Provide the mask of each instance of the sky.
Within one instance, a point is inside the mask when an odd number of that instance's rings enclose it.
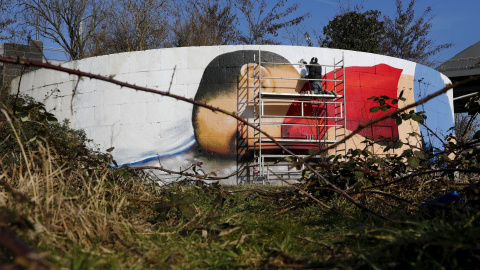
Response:
[[[440,63],[453,57],[470,46],[480,41],[480,0],[416,0],[415,7],[415,16],[420,16],[428,6],[432,7],[431,16],[433,16],[432,25],[428,38],[432,40],[437,45],[449,43],[454,45],[450,48],[442,51],[429,60]],[[296,14],[303,14],[310,12],[311,16],[306,19],[305,23],[296,34],[297,44],[299,39],[304,39],[303,35],[304,31],[312,33],[322,34],[323,27],[339,13],[339,0],[289,0],[288,4],[299,3],[299,8]],[[383,16],[388,16],[394,19],[396,11],[395,0],[341,0],[344,5],[349,3],[352,7],[357,4],[362,4],[363,8],[361,11],[374,10],[379,10]],[[59,59],[63,58],[62,53],[46,51],[46,55],[52,59]],[[46,47],[59,47],[59,46],[43,39]],[[403,0],[405,7],[411,0]],[[292,44],[291,39],[282,43],[288,44]],[[298,44],[306,46],[306,42]],[[271,2],[274,0],[269,0],[266,2]]]
[[[420,17],[429,5],[432,9],[429,15],[433,16],[431,29],[428,38],[432,40],[435,45],[453,43],[452,47],[444,50],[434,56],[431,60],[441,62],[448,60],[467,48],[472,45],[480,41],[480,0],[416,0],[414,8],[416,17]],[[307,25],[318,26],[317,32],[322,33],[323,27],[339,13],[339,4],[338,0],[290,0],[290,2],[296,2],[300,6],[298,12],[310,12],[311,16],[308,20]],[[396,9],[395,0],[349,0],[352,7],[358,3],[364,5],[361,11],[374,10],[379,10],[382,16],[387,16],[394,18],[396,14]],[[410,0],[403,0],[405,11]],[[343,3],[348,3],[348,1],[344,0]]]

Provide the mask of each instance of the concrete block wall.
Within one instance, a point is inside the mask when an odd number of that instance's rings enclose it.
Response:
[[[112,153],[118,164],[143,165],[157,165],[172,170],[181,170],[196,162],[203,162],[204,171],[214,171],[221,177],[234,172],[239,167],[232,155],[207,155],[197,141],[195,128],[192,121],[193,105],[163,96],[120,87],[110,83],[93,80],[46,69],[40,69],[24,75],[20,86],[21,92],[29,95],[45,103],[48,110],[55,113],[59,119],[69,119],[72,127],[85,130],[87,134],[103,150],[114,147]],[[224,79],[216,76],[212,70],[219,69],[229,72],[231,63],[238,57],[248,57],[246,51],[267,51],[281,56],[291,63],[296,63],[301,59],[309,60],[313,56],[318,58],[319,63],[332,64],[344,58],[346,67],[370,69],[379,65],[385,65],[399,71],[402,84],[398,84],[398,92],[404,89],[409,101],[417,100],[420,92],[427,94],[448,83],[448,79],[435,71],[412,62],[385,56],[359,52],[322,48],[290,46],[245,46],[217,46],[174,48],[115,54],[90,58],[64,63],[63,66],[105,76],[112,76],[118,80],[173,93],[191,99],[195,98],[202,82],[214,85]],[[453,123],[452,102],[451,93],[439,99],[438,108],[432,105],[427,113],[428,119],[447,119],[444,124],[436,126],[438,132],[447,132]],[[399,131],[401,139],[413,130],[405,125]],[[417,87],[420,77],[434,87]],[[360,95],[352,92],[350,102],[361,102]],[[12,80],[12,89],[17,89],[19,80]],[[325,73],[331,72],[333,68],[326,68]],[[229,120],[220,120],[221,126]],[[235,183],[235,179],[231,177],[230,182]],[[366,83],[365,79],[356,83]],[[166,180],[171,176],[163,175]]]
[[[31,41],[29,45],[25,45],[10,43],[6,43],[1,46],[0,51],[0,55],[7,57],[17,58],[24,59],[41,62],[43,58],[43,43],[40,41]],[[0,86],[4,84],[8,84],[11,80],[21,75],[22,70],[24,67],[23,65],[11,64],[7,64],[3,63],[2,66],[0,78]],[[38,69],[34,67],[26,67],[25,72],[32,71]]]

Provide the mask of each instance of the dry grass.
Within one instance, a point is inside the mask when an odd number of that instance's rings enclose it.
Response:
[[[0,210],[0,226],[13,228],[15,232],[33,246],[42,249],[54,248],[53,254],[70,254],[73,245],[82,252],[90,253],[94,250],[110,252],[130,253],[129,242],[136,242],[135,233],[148,231],[150,226],[140,214],[131,213],[125,214],[131,205],[139,201],[152,201],[157,185],[144,184],[145,179],[137,176],[135,180],[137,184],[125,181],[121,175],[115,175],[107,164],[76,161],[66,161],[51,147],[43,141],[39,141],[35,151],[25,147],[17,131],[13,129],[22,151],[19,162],[6,164],[0,159]]]

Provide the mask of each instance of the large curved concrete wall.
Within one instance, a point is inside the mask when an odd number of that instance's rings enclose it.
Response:
[[[242,83],[249,81],[242,67],[254,61],[252,55],[261,50],[291,63],[316,56],[319,63],[331,64],[344,58],[345,65],[347,114],[347,129],[352,130],[360,123],[379,116],[367,111],[374,104],[366,100],[373,95],[380,96],[386,94],[393,97],[403,90],[407,101],[398,103],[399,108],[442,88],[449,82],[446,77],[432,69],[409,61],[366,53],[323,48],[283,46],[211,46],[162,49],[109,55],[65,63],[64,66],[102,75],[113,76],[119,80],[161,90],[167,90],[178,95],[207,102],[231,111],[238,111],[247,118],[252,114],[240,108],[237,95]],[[217,175],[227,175],[237,170],[237,163],[233,151],[231,138],[238,136],[237,131],[227,129],[236,125],[234,120],[221,117],[196,109],[190,104],[170,98],[120,87],[109,83],[84,78],[80,80],[75,76],[55,71],[41,69],[24,75],[21,81],[20,91],[46,103],[47,109],[55,113],[59,119],[69,119],[73,128],[83,129],[103,150],[115,147],[112,153],[118,164],[160,164],[167,169],[178,170],[201,160],[205,170],[217,170]],[[451,92],[415,109],[427,112],[427,124],[437,135],[444,136],[453,125],[453,105]],[[425,129],[412,122],[403,123],[398,129],[385,121],[394,139],[409,139],[408,133],[419,130],[432,145],[440,146],[439,142]],[[369,132],[358,135],[349,143],[348,148],[358,147]],[[299,77],[301,70],[291,68],[283,73]],[[291,92],[299,91],[303,86],[288,86]],[[12,89],[17,89],[18,79],[13,82]],[[327,68],[324,73],[329,76],[333,70]],[[281,71],[270,69],[271,74]],[[377,146],[379,154],[382,147]]]

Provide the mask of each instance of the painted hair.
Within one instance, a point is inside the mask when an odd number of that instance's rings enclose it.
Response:
[[[223,92],[236,91],[239,82],[239,78],[242,66],[249,63],[255,63],[255,56],[258,57],[259,51],[257,50],[241,50],[220,55],[216,57],[209,63],[205,69],[196,94],[193,100],[206,102],[214,98],[218,95]],[[261,51],[261,58],[262,62],[290,63],[288,60],[278,54],[266,51]]]

